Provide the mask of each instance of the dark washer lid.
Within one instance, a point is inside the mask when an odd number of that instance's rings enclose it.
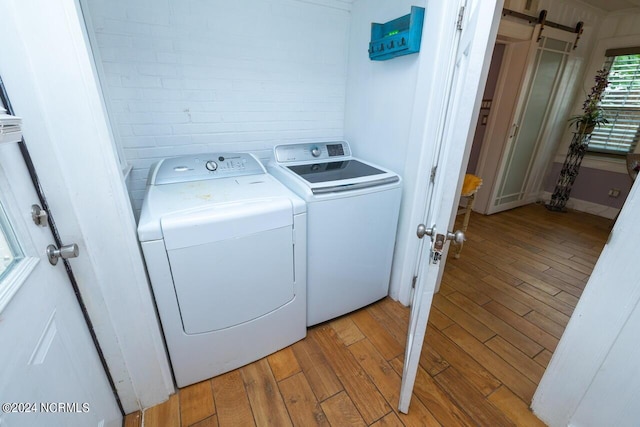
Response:
[[[300,165],[286,166],[292,171],[306,180],[311,183],[319,183],[344,180],[382,174],[386,172],[356,160],[344,160],[346,161],[328,162]]]

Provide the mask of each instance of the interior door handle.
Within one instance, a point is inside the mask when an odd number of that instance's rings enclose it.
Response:
[[[428,228],[423,224],[419,224],[416,231],[418,238],[422,239],[425,235],[429,236],[433,236],[435,232],[435,227]]]
[[[448,232],[445,234],[437,234],[435,230],[435,226],[428,228],[423,224],[420,224],[417,229],[417,234],[418,238],[422,238],[426,235],[431,237],[431,248],[432,254],[431,258],[433,263],[437,264],[441,258],[444,249],[444,245],[447,240],[450,240],[458,244],[464,243],[465,237],[464,232],[460,230],[453,232]]]
[[[447,232],[446,239],[446,240],[450,240],[457,244],[461,244],[462,243],[466,240],[464,232],[460,230],[456,230],[455,232]]]
[[[446,236],[443,236],[443,241],[450,240],[458,244],[465,242],[465,235],[463,231],[459,230],[453,232],[447,232]],[[428,236],[433,237],[435,233],[435,227],[427,228],[424,224],[420,224],[417,228],[416,235],[417,233],[418,238],[422,239],[425,235]]]
[[[53,245],[49,245],[46,249],[47,256],[49,261],[51,265],[56,265],[59,259],[59,258],[66,259],[78,257],[79,253],[79,248],[77,244],[74,243],[72,244],[62,246],[58,249]]]

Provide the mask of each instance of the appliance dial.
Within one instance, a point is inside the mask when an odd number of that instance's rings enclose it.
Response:
[[[218,165],[215,161],[211,161],[211,160],[206,162],[205,166],[209,171],[213,171],[217,170],[218,166]]]
[[[311,154],[315,157],[319,157],[321,153],[321,150],[317,147],[313,147],[311,150]]]

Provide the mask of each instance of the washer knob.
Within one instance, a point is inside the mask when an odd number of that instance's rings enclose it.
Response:
[[[214,161],[207,161],[205,165],[206,169],[210,171],[214,171],[217,170],[218,166],[218,164]]]
[[[315,157],[319,157],[321,153],[321,150],[317,147],[313,147],[311,150],[311,154]]]

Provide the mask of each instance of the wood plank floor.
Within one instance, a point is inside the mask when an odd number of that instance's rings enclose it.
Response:
[[[435,296],[409,414],[399,414],[397,410],[409,309],[388,298],[344,317],[309,329],[307,338],[266,358],[218,377],[182,389],[165,403],[126,417],[126,426],[248,426],[470,426],[544,426],[528,409],[531,399],[607,238],[611,221],[582,213],[551,213],[537,204],[490,216],[473,214],[461,259],[448,259],[440,292]]]

